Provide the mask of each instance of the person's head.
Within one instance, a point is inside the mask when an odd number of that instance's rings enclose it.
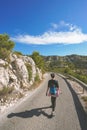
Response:
[[[55,76],[55,74],[53,73],[51,73],[51,77],[54,78]]]

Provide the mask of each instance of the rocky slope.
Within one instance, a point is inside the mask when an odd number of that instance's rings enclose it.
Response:
[[[35,80],[35,78],[38,74],[39,79],[42,80],[42,74],[40,69],[36,67],[35,63],[31,57],[19,55],[18,56],[15,54],[11,54],[10,57],[9,61],[7,61],[0,59],[0,109],[3,107],[6,102],[10,102],[8,103],[10,104],[12,100],[13,100],[18,99],[18,94],[24,94],[24,91],[27,91],[34,82]],[[12,92],[15,96],[15,98],[13,99],[13,97]],[[9,96],[7,95],[12,95],[12,97],[8,98]],[[6,96],[5,94],[6,92]],[[4,98],[3,96],[4,94]]]

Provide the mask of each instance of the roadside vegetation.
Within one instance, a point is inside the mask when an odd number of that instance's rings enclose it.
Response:
[[[37,68],[38,66],[39,70],[40,68],[43,74],[46,70],[45,69],[45,64],[43,56],[42,56],[38,53],[40,52],[34,51],[31,56],[31,57],[34,61],[36,65]]]
[[[7,59],[8,61],[9,57],[9,56],[12,51],[12,49],[13,49],[15,44],[14,43],[11,39],[10,41],[10,37],[6,34],[0,34],[0,58],[4,60]]]
[[[84,56],[78,56],[74,57],[76,56],[72,57],[74,56],[68,57],[66,56],[66,59],[64,59],[65,57],[58,57],[58,61],[57,58],[57,56],[53,56],[55,57],[49,57],[49,59],[47,59],[45,58],[46,67],[48,71],[52,71],[58,73],[60,73],[66,75],[71,75],[75,77],[83,82],[87,84],[87,58],[86,56],[82,57]],[[74,61],[71,61],[71,57],[73,60]],[[66,60],[67,58],[67,62]],[[79,60],[80,58],[80,62]],[[76,58],[78,59],[75,59]]]

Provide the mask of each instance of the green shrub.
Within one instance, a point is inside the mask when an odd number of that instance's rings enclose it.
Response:
[[[12,52],[18,56],[22,55],[22,53],[17,51]]]
[[[29,82],[32,78],[32,68],[30,64],[26,64],[27,70],[28,70]]]
[[[0,58],[4,60],[5,59],[9,57],[10,53],[10,51],[5,48],[0,48]]]
[[[40,80],[38,73],[37,75],[36,73],[35,82],[39,82]]]
[[[3,87],[2,91],[1,89],[0,92],[0,96],[3,96],[9,94],[13,91],[14,88],[12,86],[11,88],[7,87]]]
[[[82,98],[86,103],[87,101],[87,96],[83,96]]]
[[[44,67],[45,65],[43,57],[39,54],[40,53],[36,51],[32,53],[34,54],[31,55],[31,57],[34,61],[36,65],[39,69],[42,69],[40,70],[44,73],[45,68]]]
[[[8,58],[10,53],[12,50],[14,46],[14,42],[10,40],[10,37],[6,34],[0,34],[0,58],[3,59],[7,59]]]

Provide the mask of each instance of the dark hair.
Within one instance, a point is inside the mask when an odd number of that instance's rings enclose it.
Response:
[[[53,73],[51,73],[51,77],[54,78],[55,76],[55,74]]]

